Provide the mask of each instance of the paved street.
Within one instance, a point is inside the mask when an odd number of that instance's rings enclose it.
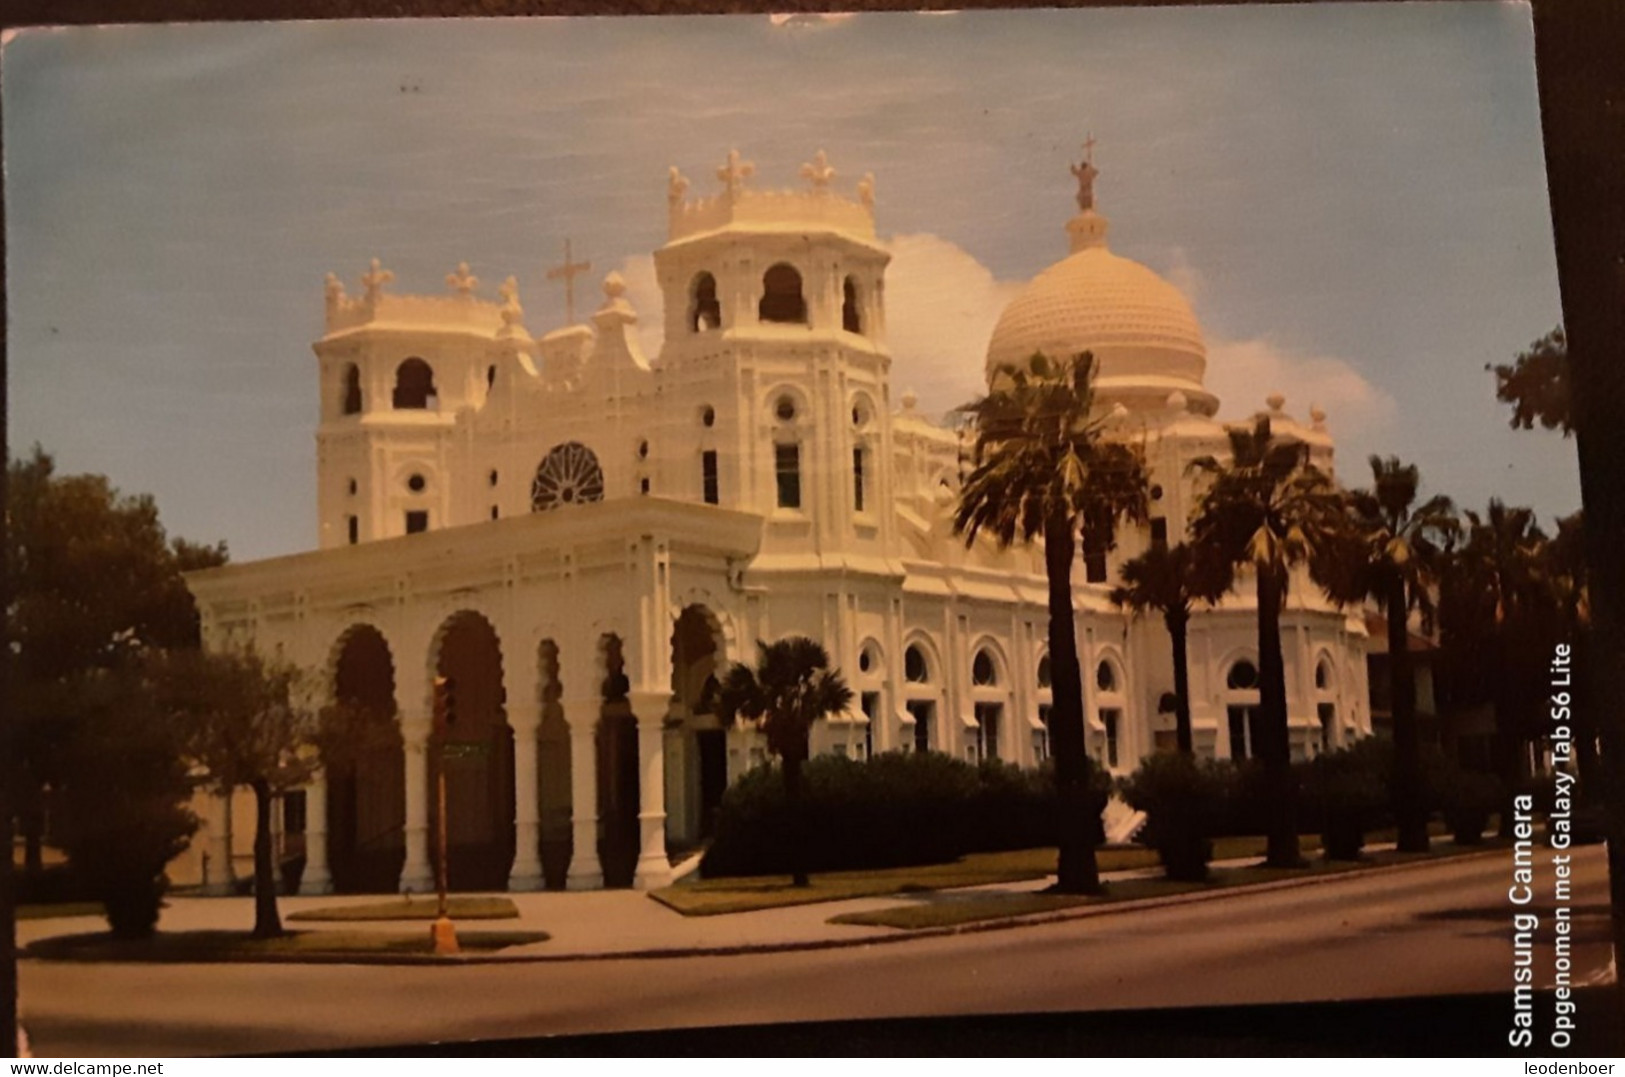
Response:
[[[845,1018],[1127,1008],[1383,997],[1510,989],[1510,854],[1269,892],[1065,922],[876,946],[758,955],[486,965],[462,968],[289,965],[96,965],[25,962],[21,976],[25,1018],[40,1055],[206,1054],[324,1049],[423,1041]],[[1605,863],[1600,847],[1576,855],[1574,981],[1602,976],[1608,960]],[[1551,953],[1545,946],[1535,955],[1539,977],[1550,983]],[[1550,883],[1545,852],[1541,853],[1543,891]]]

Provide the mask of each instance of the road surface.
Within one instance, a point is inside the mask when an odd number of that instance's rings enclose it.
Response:
[[[854,948],[741,956],[486,965],[463,967],[282,965],[101,965],[26,961],[20,970],[23,1016],[39,1055],[191,1055],[325,1050],[404,1043],[814,1020],[1036,1011],[1065,1011],[1393,997],[1511,990],[1511,853],[1390,873],[1362,874],[1295,888],[1042,925]],[[1576,984],[1605,977],[1609,961],[1606,867],[1600,846],[1575,855],[1573,980]],[[1545,915],[1536,956],[1537,986],[1553,981],[1550,918]],[[1540,850],[1541,891],[1551,892],[1547,851]]]

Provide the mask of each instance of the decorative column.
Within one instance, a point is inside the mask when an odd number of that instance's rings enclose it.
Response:
[[[515,855],[508,882],[509,891],[539,890],[544,886],[539,852],[540,848],[538,770],[538,735],[540,720],[539,708],[534,699],[522,694],[516,701],[511,693],[507,716],[514,735],[515,827]]]
[[[203,855],[204,859],[202,874],[203,893],[219,896],[230,895],[233,891],[234,879],[231,854],[231,801],[229,795],[210,793],[207,802],[212,810],[208,824],[208,833]]]
[[[572,853],[566,880],[567,890],[602,889],[604,880],[598,854],[598,803],[595,731],[602,707],[600,699],[588,697],[563,702],[562,707],[570,732],[571,753]]]
[[[404,743],[406,812],[404,835],[406,856],[399,885],[401,892],[425,893],[435,888],[435,879],[430,851],[428,789],[430,720],[420,718],[401,722]]]
[[[655,889],[671,884],[672,872],[665,845],[665,823],[664,722],[669,704],[670,692],[629,692],[629,702],[636,717],[638,733],[640,808],[639,812],[640,850],[633,886],[641,891]]]
[[[306,788],[306,815],[305,838],[306,863],[298,892],[303,895],[331,894],[333,888],[328,859],[327,836],[327,782],[325,773],[319,773]]]

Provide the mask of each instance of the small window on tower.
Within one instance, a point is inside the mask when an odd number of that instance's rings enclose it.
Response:
[[[707,428],[715,426],[716,414],[714,407],[707,405],[701,409],[701,417],[702,425]]]
[[[649,495],[651,487],[651,480],[646,476],[640,478],[640,493],[643,495]]]
[[[853,474],[855,510],[860,513],[865,511],[865,500],[866,496],[864,463],[865,451],[861,446],[853,449]]]
[[[497,367],[494,365],[489,365],[487,371],[487,381],[488,389],[493,388],[497,377]]]
[[[354,364],[349,364],[346,368],[344,378],[343,414],[348,415],[357,414],[362,411],[363,402],[359,368]]]
[[[350,514],[347,518],[347,531],[349,544],[353,545],[359,543],[359,517]]]
[[[411,410],[436,408],[438,403],[432,368],[423,359],[414,357],[403,361],[397,369],[393,400],[393,408]]]
[[[863,333],[861,309],[859,303],[858,294],[854,278],[849,276],[844,280],[843,295],[843,328],[848,332],[859,334]]]
[[[1153,547],[1163,548],[1167,546],[1168,537],[1167,520],[1163,517],[1155,517],[1150,520],[1150,536]]]
[[[721,318],[715,278],[709,272],[702,272],[694,279],[691,289],[692,296],[689,317],[689,327],[691,332],[703,332],[715,329],[720,327]]]
[[[352,478],[348,480],[348,493],[352,496],[356,495],[358,488],[358,484],[356,479]]]
[[[718,453],[713,450],[707,450],[702,453],[702,496],[705,503],[714,505],[719,503]]]
[[[490,508],[490,518],[496,521],[499,517],[499,507],[493,504]]]
[[[776,444],[775,449],[775,466],[777,485],[777,503],[780,508],[801,508],[801,490],[799,458],[799,444]]]
[[[426,487],[426,481],[423,475],[414,473],[408,478],[407,485],[410,491],[416,493],[420,493],[424,491]]]
[[[763,278],[763,291],[759,306],[759,321],[767,323],[790,323],[807,324],[807,306],[802,289],[802,277],[796,269],[786,263],[778,263],[767,270]]]
[[[412,510],[405,513],[405,530],[407,534],[414,534],[428,531],[429,517],[428,511],[422,510]]]

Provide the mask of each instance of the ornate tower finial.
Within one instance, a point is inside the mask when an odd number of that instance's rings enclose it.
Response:
[[[681,203],[685,197],[690,185],[689,180],[682,174],[677,166],[671,166],[669,170],[668,187],[668,200],[671,205],[675,206]]]
[[[744,180],[755,174],[755,166],[753,162],[741,160],[738,149],[730,149],[725,164],[717,169],[717,177],[724,183],[726,192],[730,198],[737,198],[744,188]]]
[[[875,202],[875,181],[873,173],[866,173],[857,185],[857,191],[861,202],[865,207],[873,209]]]
[[[509,276],[498,289],[503,301],[500,313],[505,328],[511,329],[521,326],[523,317],[523,309],[519,299],[519,292],[516,276]]]
[[[479,282],[478,278],[472,275],[467,262],[459,262],[456,272],[447,275],[446,279],[447,285],[464,298],[472,298],[474,290],[478,287]]]
[[[837,173],[828,163],[826,152],[820,148],[812,162],[802,164],[800,172],[802,177],[808,180],[816,193],[823,194],[827,193],[831,182]]]
[[[326,303],[330,309],[335,307],[342,303],[346,297],[344,285],[335,273],[330,272],[326,274],[324,287]]]
[[[369,271],[361,277],[366,302],[374,305],[382,294],[383,286],[394,281],[395,277],[392,271],[382,268],[380,258],[371,258]]]
[[[590,262],[576,262],[572,261],[571,242],[567,237],[564,246],[564,264],[549,269],[546,276],[549,281],[563,279],[565,284],[567,311],[567,324],[575,325],[574,308],[574,277],[591,270]]]
[[[1083,144],[1086,155],[1082,163],[1071,166],[1070,170],[1080,185],[1076,196],[1080,212],[1089,212],[1095,208],[1094,181],[1100,173],[1093,164],[1093,150],[1097,140],[1090,134]]]

